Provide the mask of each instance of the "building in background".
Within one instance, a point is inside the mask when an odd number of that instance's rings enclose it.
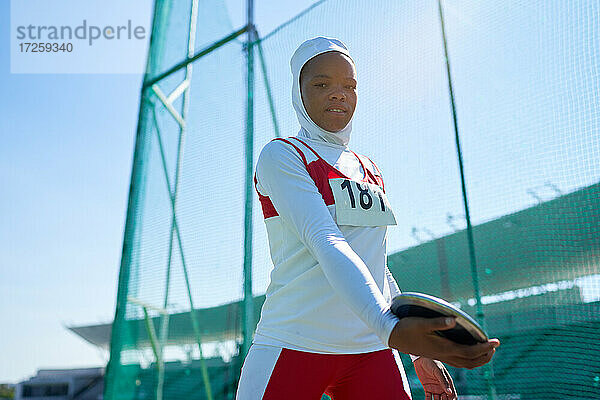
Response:
[[[43,369],[38,371],[37,375],[27,380],[16,385],[15,400],[103,400],[104,376],[104,367],[98,367],[96,368],[62,369]]]

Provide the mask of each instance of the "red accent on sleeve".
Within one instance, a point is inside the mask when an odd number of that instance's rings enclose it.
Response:
[[[279,215],[273,205],[268,196],[264,196],[258,192],[257,185],[258,182],[255,173],[254,178],[255,189],[259,198],[260,203],[262,208],[264,219],[265,219]]]

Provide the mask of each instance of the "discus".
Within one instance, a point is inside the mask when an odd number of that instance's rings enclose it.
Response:
[[[442,299],[427,294],[412,292],[405,292],[393,298],[391,305],[391,311],[400,319],[407,317],[438,318],[439,317],[455,317],[456,321],[455,327],[445,330],[435,331],[436,334],[459,344],[470,345],[487,342],[488,336],[477,322],[465,312]]]

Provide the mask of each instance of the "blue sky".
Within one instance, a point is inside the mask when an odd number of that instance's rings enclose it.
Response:
[[[0,198],[0,294],[0,312],[4,322],[0,332],[0,382],[17,382],[34,374],[37,369],[102,365],[106,360],[105,355],[64,328],[65,325],[105,322],[113,319],[119,264],[142,76],[138,74],[11,74],[9,58],[10,1],[4,0],[0,2],[0,84],[3,93],[0,97],[0,184],[3,189]],[[265,33],[310,5],[310,0],[289,2],[263,2],[255,7],[256,21]],[[245,2],[230,0],[226,2],[234,27],[245,24]],[[115,10],[115,17],[129,18],[128,10]],[[140,7],[151,8],[151,1],[137,1]],[[55,10],[57,15],[63,12],[57,0]]]
[[[66,330],[64,326],[109,322],[113,316],[142,75],[138,74],[11,74],[8,54],[10,19],[8,0],[0,1],[0,84],[3,90],[0,99],[0,267],[0,314],[5,318],[0,333],[0,382],[16,382],[34,374],[36,369],[104,365],[107,356]],[[600,42],[593,2],[539,9],[518,1],[509,6],[460,0],[446,7],[448,35],[473,217],[475,224],[537,204],[537,200],[527,192],[533,189],[545,201],[557,196],[544,182],[549,181],[565,193],[598,181],[600,177],[600,116],[595,105],[600,102],[599,53],[594,43]],[[460,219],[462,208],[446,91],[435,2],[400,5],[379,22],[383,29],[400,29],[401,36],[368,36],[367,28],[327,23],[317,32],[312,31],[313,18],[264,42],[276,99],[289,98],[289,55],[301,35],[325,34],[343,38],[350,46],[358,66],[360,99],[355,118],[352,144],[356,150],[373,155],[387,178],[390,199],[399,211],[400,226],[389,234],[391,251],[412,246],[419,241],[410,235],[413,226],[440,236],[452,231],[445,219],[449,211]],[[256,24],[263,35],[310,5],[312,1],[256,0]],[[260,81],[256,81],[262,114],[256,116],[257,143],[269,140],[271,133]],[[234,29],[245,24],[244,1],[226,0]],[[284,105],[277,110],[286,135],[293,135],[296,124],[292,108]],[[268,259],[265,237],[259,226],[255,241],[261,260]],[[321,6],[325,15],[344,15],[338,1],[330,1]],[[225,264],[238,265],[239,250],[224,254],[219,248]],[[264,290],[268,276],[264,270],[255,282],[255,292]],[[151,5],[149,0],[137,0],[141,15],[147,15]],[[370,20],[379,14],[375,7],[364,10],[363,18]],[[113,16],[128,19],[132,10],[120,9]],[[218,90],[218,79],[206,85],[206,90]],[[230,97],[243,92],[237,86],[225,93]],[[223,215],[206,215],[218,224]],[[219,242],[224,241],[210,232],[204,234]],[[232,212],[224,217],[242,221]],[[393,86],[385,79],[394,76]],[[56,7],[57,18],[64,11]],[[227,122],[228,115],[216,115]],[[426,13],[431,20],[419,19]],[[212,111],[219,113],[222,103]]]

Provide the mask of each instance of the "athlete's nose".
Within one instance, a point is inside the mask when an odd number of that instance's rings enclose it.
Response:
[[[330,94],[329,98],[331,99],[329,100],[340,100],[345,101],[346,99],[346,95],[343,90],[340,89],[342,88],[335,88]]]

